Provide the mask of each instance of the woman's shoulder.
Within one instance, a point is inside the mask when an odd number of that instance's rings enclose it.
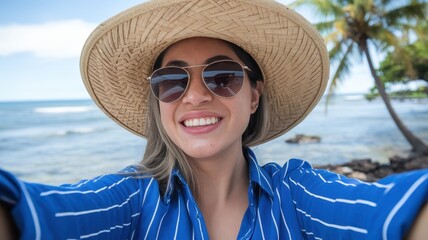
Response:
[[[271,176],[276,175],[280,173],[282,173],[283,176],[289,174],[294,171],[302,171],[313,170],[313,169],[310,163],[304,160],[294,158],[288,160],[282,165],[276,162],[270,162],[265,164],[261,166],[262,169]]]

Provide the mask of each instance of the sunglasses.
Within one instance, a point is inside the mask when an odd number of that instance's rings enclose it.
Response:
[[[214,95],[226,98],[236,95],[242,87],[244,79],[244,69],[251,71],[247,66],[243,66],[238,62],[230,60],[221,60],[208,64],[183,67],[169,66],[160,68],[154,71],[151,76],[147,78],[150,82],[151,89],[155,97],[160,101],[167,103],[171,103],[176,101],[182,97],[190,84],[190,75],[187,69],[198,67],[203,67],[202,72],[202,78],[205,85]]]

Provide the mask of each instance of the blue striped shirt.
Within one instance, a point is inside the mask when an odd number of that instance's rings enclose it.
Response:
[[[313,169],[308,162],[296,159],[289,160],[283,167],[273,163],[260,167],[251,149],[245,149],[245,154],[249,167],[250,182],[248,192],[249,205],[243,217],[239,233],[238,239],[402,239],[422,205],[427,202],[428,188],[428,170],[421,170],[387,177],[376,183],[368,183],[346,177],[324,170]],[[209,239],[203,216],[197,205],[187,184],[179,171],[173,171],[169,191],[161,196],[157,181],[152,178],[137,178],[124,174],[110,174],[68,185],[52,186],[21,181],[12,174],[5,171],[0,171],[0,199],[13,207],[12,214],[21,232],[21,239]],[[125,171],[133,171],[132,167]]]

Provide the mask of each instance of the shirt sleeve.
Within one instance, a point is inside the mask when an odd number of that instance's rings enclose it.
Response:
[[[11,207],[13,218],[20,231],[20,239],[27,239],[130,239],[136,226],[140,212],[141,188],[141,182],[128,174],[115,174],[105,175],[89,180],[82,181],[78,183],[58,186],[52,186],[21,181],[12,174],[6,171],[0,170],[0,200],[4,202]]]
[[[392,175],[374,183],[370,183],[346,177],[326,170],[314,169],[307,162],[299,160],[290,160],[285,168],[284,183],[289,189],[302,233],[312,239],[401,239],[406,235],[423,205],[427,204],[428,192],[428,173],[427,169]]]

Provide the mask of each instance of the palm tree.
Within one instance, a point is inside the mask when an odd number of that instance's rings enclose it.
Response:
[[[316,10],[317,14],[323,17],[322,21],[315,25],[320,32],[325,35],[325,39],[329,48],[329,54],[331,62],[336,64],[337,66],[334,72],[328,92],[328,98],[333,94],[339,82],[344,80],[344,78],[349,72],[353,60],[352,56],[358,55],[366,58],[369,67],[377,89],[386,106],[387,109],[393,120],[406,139],[411,144],[413,152],[418,155],[428,155],[428,147],[423,141],[418,138],[405,126],[396,113],[385,90],[384,85],[377,74],[369,49],[384,51],[393,48],[395,53],[400,56],[404,64],[409,71],[412,71],[411,61],[411,57],[407,55],[405,51],[402,51],[401,45],[404,40],[400,33],[407,32],[416,25],[418,20],[425,20],[428,3],[423,0],[297,0],[291,5],[296,7],[304,5],[312,7]]]

